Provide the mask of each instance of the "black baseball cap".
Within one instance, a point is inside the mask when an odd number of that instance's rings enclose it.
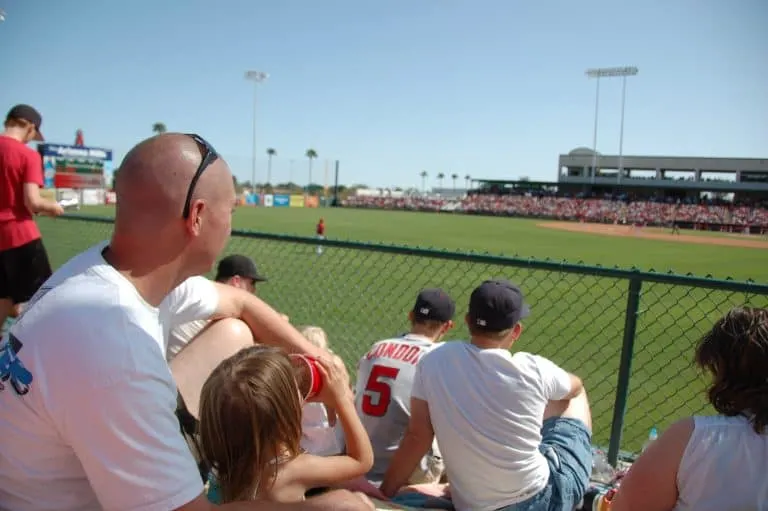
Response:
[[[6,121],[12,119],[23,120],[33,124],[36,130],[36,136],[33,140],[44,141],[44,138],[41,132],[42,116],[35,108],[25,104],[18,104],[9,111],[6,117]]]
[[[217,268],[216,280],[219,281],[228,279],[235,276],[252,279],[255,282],[263,282],[268,280],[259,273],[256,265],[252,259],[243,255],[235,254],[226,257],[221,260]]]
[[[499,332],[510,328],[530,314],[530,309],[524,301],[523,294],[519,287],[504,278],[485,281],[471,293],[469,307],[469,317],[470,323],[490,332]]]
[[[446,322],[453,319],[455,312],[455,303],[444,290],[437,288],[428,288],[422,290],[418,295],[413,308],[414,319],[419,320],[430,320],[442,322]]]

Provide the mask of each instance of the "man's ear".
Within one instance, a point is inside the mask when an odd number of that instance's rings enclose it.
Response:
[[[202,214],[206,207],[205,201],[199,199],[191,201],[189,217],[186,220],[186,225],[189,232],[195,236],[199,236],[202,228],[203,219]]]
[[[409,323],[413,324],[415,316],[413,310],[409,311],[408,316]]]
[[[522,333],[524,328],[523,327],[522,323],[519,322],[515,324],[515,325],[512,329],[512,336],[515,341],[519,338]]]

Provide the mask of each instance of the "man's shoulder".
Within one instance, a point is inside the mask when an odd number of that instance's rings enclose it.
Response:
[[[136,373],[156,370],[154,360],[155,350],[160,362],[164,363],[158,339],[160,328],[151,322],[152,317],[139,307],[131,305],[131,301],[117,285],[94,276],[85,274],[76,276],[50,289],[41,288],[39,295],[13,326],[11,332],[21,345],[19,356],[23,361],[31,356],[30,366],[43,371],[55,382],[57,374],[72,384],[79,383],[88,387],[102,386],[129,378]]]
[[[13,153],[24,156],[26,158],[32,158],[36,160],[41,160],[41,157],[39,153],[25,144],[11,137],[0,135],[0,149],[5,153]]]

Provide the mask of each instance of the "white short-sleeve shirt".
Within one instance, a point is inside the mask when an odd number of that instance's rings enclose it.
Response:
[[[157,309],[149,305],[123,276],[103,260],[104,242],[70,260],[46,282],[0,344],[0,372],[9,379],[0,388],[0,509],[19,511],[38,509],[83,511],[100,509],[141,510],[173,509],[192,501],[202,492],[202,483],[194,460],[180,432],[175,412],[177,391],[165,359],[166,337],[173,323],[211,317],[219,303],[215,285],[201,277],[191,278],[170,294]]]
[[[442,344],[424,356],[417,367],[412,389],[412,397],[427,401],[431,420],[451,484],[452,501],[458,511],[478,511],[493,510],[525,500],[543,489],[549,477],[549,468],[546,460],[539,450],[544,410],[549,400],[563,399],[571,390],[570,378],[567,372],[545,358],[522,352],[514,354],[502,349],[481,349],[469,343],[451,342]]]

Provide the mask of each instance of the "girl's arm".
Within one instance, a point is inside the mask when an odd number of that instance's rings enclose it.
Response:
[[[342,376],[341,369],[336,367],[340,362],[336,360],[330,361],[321,360],[320,367],[324,382],[323,401],[335,408],[339,420],[343,429],[346,441],[346,455],[323,457],[304,454],[292,462],[291,478],[308,489],[335,485],[362,476],[370,470],[373,464],[373,453],[370,440],[357,414],[348,389]]]

